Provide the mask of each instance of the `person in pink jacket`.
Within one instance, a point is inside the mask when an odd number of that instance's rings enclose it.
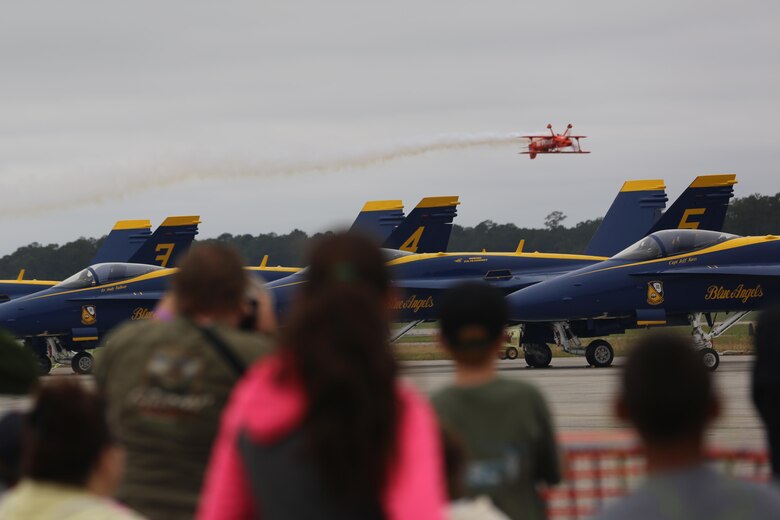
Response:
[[[224,414],[207,472],[197,517],[203,520],[249,518],[280,519],[443,519],[447,507],[438,423],[427,401],[412,389],[398,381],[397,369],[388,340],[391,288],[381,251],[367,239],[349,234],[337,234],[321,240],[312,251],[307,281],[303,284],[283,333],[278,353],[255,365],[235,388]]]

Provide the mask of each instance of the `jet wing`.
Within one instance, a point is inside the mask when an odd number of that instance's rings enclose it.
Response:
[[[671,268],[662,269],[631,273],[632,276],[694,276],[698,275],[737,276],[768,276],[766,277],[780,276],[780,265],[776,264],[769,265],[755,264],[748,264],[746,265],[708,266],[698,266]]]

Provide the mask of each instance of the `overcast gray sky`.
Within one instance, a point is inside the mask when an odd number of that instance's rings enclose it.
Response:
[[[32,241],[48,243],[104,234],[118,218],[151,218],[155,224],[168,214],[201,214],[202,234],[316,231],[351,222],[365,199],[402,198],[410,209],[423,195],[461,195],[459,223],[469,226],[485,219],[538,227],[553,209],[567,213],[570,223],[602,215],[624,179],[664,178],[673,198],[699,173],[738,173],[737,195],[780,192],[778,132],[780,85],[778,65],[780,4],[771,2],[479,1],[205,2],[203,1],[2,2],[0,16],[0,255]],[[583,143],[594,152],[586,156],[542,156],[531,162],[516,145],[443,151],[347,170],[272,176],[262,174],[301,163],[314,164],[472,135],[541,131],[549,121],[557,128],[570,122],[590,137]],[[235,171],[257,173],[254,177],[235,176]]]

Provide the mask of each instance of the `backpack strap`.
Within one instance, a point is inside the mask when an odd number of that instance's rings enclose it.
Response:
[[[219,355],[231,368],[239,378],[246,372],[246,365],[235,353],[230,347],[212,328],[200,326],[192,322],[195,327]]]

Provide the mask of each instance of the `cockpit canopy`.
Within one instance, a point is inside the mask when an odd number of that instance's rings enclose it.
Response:
[[[613,258],[622,260],[643,261],[672,256],[706,248],[739,237],[735,235],[715,231],[684,229],[672,229],[659,231],[645,237],[617,254]]]
[[[165,269],[161,267],[144,264],[122,263],[101,263],[89,267],[77,273],[56,285],[55,287],[65,289],[75,289],[86,288],[94,286],[123,281],[155,271]]]

